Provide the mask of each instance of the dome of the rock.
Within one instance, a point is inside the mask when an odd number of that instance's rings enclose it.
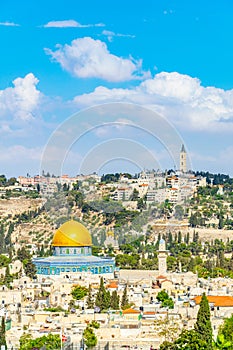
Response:
[[[33,259],[33,263],[35,264],[37,271],[37,275],[42,278],[45,276],[64,277],[73,278],[77,273],[80,277],[82,273],[99,274],[97,275],[106,274],[113,274],[115,270],[115,259],[111,257],[100,257],[92,255],[92,240],[89,232],[81,223],[71,220],[66,222],[57,229],[52,240],[53,254],[52,256],[44,257],[38,257]]]
[[[59,228],[55,233],[52,242],[52,246],[57,247],[83,247],[92,246],[92,241],[91,236],[88,230],[80,223],[76,221],[72,220],[66,222],[62,225]]]

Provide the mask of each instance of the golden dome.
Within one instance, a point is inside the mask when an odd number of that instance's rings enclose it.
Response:
[[[60,227],[55,233],[52,242],[52,246],[79,246],[81,247],[86,246],[90,246],[92,245],[92,241],[91,236],[88,230],[80,223],[76,221],[72,220],[66,222],[62,225]]]

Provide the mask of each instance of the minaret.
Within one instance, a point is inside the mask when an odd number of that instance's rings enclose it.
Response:
[[[167,271],[167,259],[168,251],[166,249],[166,244],[164,240],[162,238],[159,243],[158,257],[158,261],[159,275],[166,275]]]
[[[187,171],[186,157],[186,153],[183,143],[181,148],[180,155],[180,171],[184,173],[188,172]]]

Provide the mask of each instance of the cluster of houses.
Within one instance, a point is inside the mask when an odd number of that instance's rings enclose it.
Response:
[[[95,174],[87,175],[81,175],[74,177],[69,177],[67,174],[60,177],[44,177],[40,176],[30,177],[18,177],[17,182],[17,188],[19,187],[25,191],[37,188],[38,184],[41,191],[46,194],[50,194],[55,192],[58,190],[58,186],[63,186],[64,184],[71,189],[73,188],[73,184],[79,182],[80,184],[80,190],[88,197],[92,199],[100,199],[107,196],[114,200],[123,202],[127,205],[133,208],[136,204],[134,196],[135,190],[137,194],[137,198],[143,198],[147,203],[156,202],[160,203],[168,200],[172,203],[180,203],[191,197],[196,193],[198,186],[206,186],[206,179],[200,176],[196,177],[191,173],[176,172],[168,174],[158,171],[150,170],[152,171],[142,171],[137,178],[130,178],[124,175],[120,176],[119,181],[108,183],[100,183],[101,177]]]
[[[20,336],[29,332],[34,338],[51,333],[63,335],[73,344],[73,348],[80,349],[82,343],[84,328],[94,320],[100,323],[100,328],[95,331],[98,341],[99,349],[122,349],[126,348],[148,350],[152,347],[154,349],[159,349],[159,344],[165,340],[176,336],[183,328],[190,329],[194,326],[202,293],[206,292],[210,305],[213,330],[215,338],[219,327],[225,318],[231,316],[233,309],[233,280],[229,278],[202,279],[192,272],[181,272],[171,273],[167,272],[166,259],[168,252],[165,246],[165,242],[161,241],[158,253],[159,263],[159,270],[121,270],[116,273],[104,274],[104,287],[111,293],[116,290],[121,300],[126,287],[129,306],[126,310],[110,310],[100,313],[95,309],[87,308],[87,297],[80,300],[75,301],[75,308],[73,303],[72,290],[77,285],[90,288],[94,300],[100,284],[100,275],[85,271],[77,273],[64,273],[58,276],[49,275],[41,279],[31,279],[24,275],[22,263],[18,260],[9,265],[11,275],[17,273],[20,277],[14,279],[10,286],[0,285],[0,316],[4,316],[6,321],[6,337],[8,349],[18,349]],[[174,308],[163,307],[157,299],[158,293],[165,290],[174,303]],[[4,267],[0,272],[4,276]],[[171,331],[176,327],[176,333]]]

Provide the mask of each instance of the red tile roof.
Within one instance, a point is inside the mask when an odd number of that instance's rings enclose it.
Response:
[[[207,296],[208,302],[212,304],[217,307],[233,307],[233,297],[231,296]],[[196,304],[200,304],[201,299],[202,297],[200,296],[198,296],[194,298],[194,300]]]
[[[110,282],[107,286],[108,289],[117,289],[118,288],[118,284],[115,282]]]
[[[166,276],[160,275],[155,279],[160,280],[161,279],[162,280],[166,280],[168,278],[164,277]]]
[[[140,314],[140,311],[130,308],[128,309],[122,311],[122,312],[124,315],[127,314]]]

